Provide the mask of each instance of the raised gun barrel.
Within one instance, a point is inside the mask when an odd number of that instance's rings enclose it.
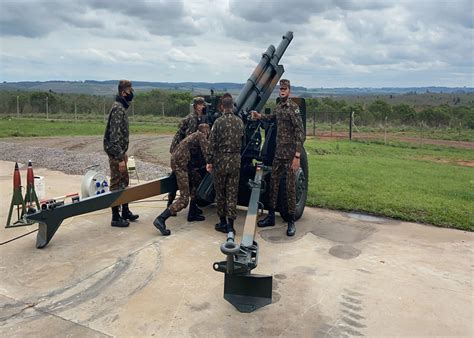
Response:
[[[284,67],[278,63],[293,38],[293,33],[289,30],[283,37],[277,49],[272,45],[267,48],[266,52],[262,54],[262,58],[247,81],[246,84],[235,101],[235,109],[237,114],[244,116],[245,112],[252,110],[261,110],[270,96],[278,81],[281,77],[284,71]]]

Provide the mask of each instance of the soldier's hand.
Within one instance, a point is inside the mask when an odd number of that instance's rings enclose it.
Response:
[[[210,173],[211,173],[213,169],[213,165],[211,164],[207,164],[206,167],[206,171]]]
[[[126,172],[127,169],[125,160],[124,160],[120,162],[119,163],[119,171],[122,173]]]
[[[252,119],[255,120],[259,119],[261,118],[261,114],[256,111],[252,110],[251,113]]]
[[[294,157],[292,163],[291,167],[294,172],[296,172],[300,167],[300,158]]]

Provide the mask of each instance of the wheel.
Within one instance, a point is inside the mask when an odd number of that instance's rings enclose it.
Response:
[[[300,169],[296,172],[295,183],[296,197],[295,220],[299,219],[303,214],[306,202],[307,197],[308,185],[308,164],[307,155],[305,150],[303,147],[301,154],[300,165]],[[286,174],[280,181],[280,185],[277,202],[278,210],[280,214],[285,221],[289,220],[288,206],[287,199],[286,178]]]

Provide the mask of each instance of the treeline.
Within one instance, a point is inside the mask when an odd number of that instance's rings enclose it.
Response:
[[[326,98],[306,98],[307,110],[307,118],[311,119],[315,114],[317,122],[330,123],[345,123],[349,120],[351,112],[354,112],[354,121],[356,125],[381,125],[387,120],[392,125],[418,126],[422,124],[438,128],[444,127],[467,128],[474,129],[474,105],[452,106],[446,104],[417,106],[405,104],[391,104],[380,98],[369,103],[355,102],[348,103],[343,99]],[[74,114],[90,116],[107,114],[114,99],[112,96],[104,96],[80,94],[63,94],[52,92],[0,91],[0,115],[11,116],[30,117],[48,113],[50,118],[62,118],[69,117],[73,118]],[[137,92],[131,108],[131,113],[137,115],[170,116],[184,116],[189,113],[192,100],[195,93],[179,91],[157,90],[153,90],[146,92]],[[275,104],[271,99],[266,106],[273,108]]]

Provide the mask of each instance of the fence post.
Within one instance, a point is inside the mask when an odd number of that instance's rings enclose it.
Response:
[[[423,133],[424,121],[421,121],[420,126],[420,146],[422,149],[423,145]]]
[[[19,96],[17,96],[17,118],[19,118]]]
[[[48,100],[48,96],[46,96],[46,118],[48,121],[49,117],[49,111]]]
[[[108,123],[106,121],[105,104],[105,100],[104,98],[103,105],[103,115],[104,123]]]
[[[313,113],[313,136],[316,136],[316,125],[315,121],[316,117],[316,110],[314,110]]]
[[[352,140],[352,133],[353,119],[354,113],[351,107],[350,112],[350,119],[349,134],[349,138],[351,142]]]
[[[74,103],[74,108],[75,120],[77,123],[77,105],[78,104]]]
[[[384,127],[384,145],[386,145],[387,135],[387,120],[388,116],[385,116]]]

